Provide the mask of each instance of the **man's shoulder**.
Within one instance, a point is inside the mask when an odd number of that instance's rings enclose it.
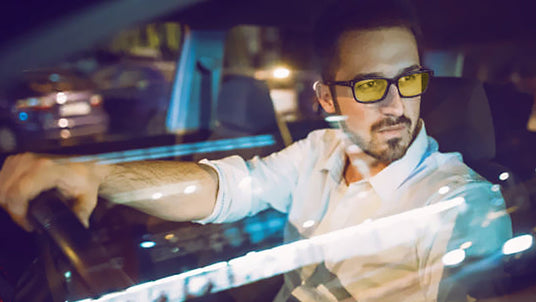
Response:
[[[415,177],[417,181],[413,182],[416,187],[421,187],[425,191],[435,193],[432,195],[443,195],[447,193],[452,193],[456,191],[463,191],[470,187],[488,187],[492,184],[476,172],[463,161],[460,153],[442,153],[437,151],[432,153],[423,161],[421,169],[417,168],[417,174],[422,174]]]
[[[451,178],[462,179],[466,181],[486,181],[486,180],[465,163],[460,153],[455,152],[449,153],[444,153],[437,151],[429,155],[425,162],[425,164],[431,165],[432,169],[431,176],[436,177]]]

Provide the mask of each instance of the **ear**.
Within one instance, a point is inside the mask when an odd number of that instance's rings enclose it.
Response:
[[[316,96],[320,104],[326,113],[331,114],[337,113],[336,112],[332,97],[331,92],[328,86],[319,82],[315,82],[314,87],[314,91],[315,89]]]

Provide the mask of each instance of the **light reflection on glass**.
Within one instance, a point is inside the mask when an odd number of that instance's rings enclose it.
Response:
[[[352,153],[356,153],[361,152],[361,150],[357,145],[353,144],[351,144],[351,145],[347,147],[347,152]]]
[[[491,186],[491,191],[495,192],[499,192],[501,188],[501,186],[497,184],[495,184]]]
[[[140,242],[140,247],[147,249],[154,247],[157,244],[153,241],[145,241],[141,243]]]
[[[308,220],[304,222],[302,226],[305,228],[307,228],[312,227],[315,223],[315,221],[313,220]]]
[[[467,249],[471,247],[472,246],[472,242],[468,241],[460,245],[460,249]]]
[[[187,182],[181,182],[168,184],[160,186],[122,192],[114,194],[113,198],[114,202],[118,203],[135,202],[133,201],[150,200],[148,199],[156,200],[166,196],[166,197],[171,196],[180,195],[184,194],[186,188],[190,186],[195,186],[197,191],[198,186],[193,184],[198,182],[189,181]]]
[[[184,190],[184,194],[191,194],[196,191],[197,187],[194,185],[191,185],[187,186]]]
[[[450,188],[448,186],[444,186],[440,188],[438,192],[439,194],[443,195],[449,192]]]
[[[415,229],[412,233],[427,226],[431,222],[421,218],[431,216],[465,205],[465,200],[462,196],[450,200],[386,217],[377,219],[369,223],[357,225],[328,233],[288,243],[272,248],[256,252],[251,252],[243,256],[196,269],[143,284],[133,286],[124,291],[102,296],[98,301],[102,302],[125,301],[129,293],[135,292],[138,297],[149,296],[153,286],[171,286],[175,288],[184,285],[187,290],[178,294],[176,301],[182,301],[197,288],[201,293],[212,292],[236,287],[319,262],[329,259],[334,262],[341,261],[360,255],[366,256],[373,255],[377,252],[377,248],[365,246],[359,249],[351,248],[342,248],[332,243],[341,242],[351,245],[356,237],[365,239],[374,237],[374,231],[384,231],[395,234],[401,224]],[[386,242],[389,246],[382,246],[382,249],[407,243],[411,238],[396,235]],[[465,259],[465,252],[461,250],[445,255],[448,263],[453,263],[455,259],[448,259],[457,255],[459,260],[461,253]],[[413,224],[407,224],[408,220],[417,222]],[[271,269],[262,269],[269,265]]]
[[[348,117],[343,115],[333,115],[325,117],[325,121],[330,122],[341,122],[347,120]]]
[[[462,249],[455,249],[445,254],[442,258],[443,263],[447,266],[453,266],[458,264],[462,262],[465,258],[465,251]]]
[[[200,275],[202,276],[197,276],[189,279],[188,286],[188,292],[196,295],[200,295],[207,285],[209,280],[208,280],[206,276]]]
[[[238,186],[241,190],[245,190],[246,189],[250,186],[252,181],[251,177],[246,177],[242,179],[238,185]]]
[[[103,154],[73,157],[66,160],[70,162],[80,162],[95,161],[99,164],[111,164],[135,161],[187,155],[220,151],[240,149],[245,149],[258,147],[271,146],[275,144],[275,138],[271,135],[260,135],[253,136],[202,142],[192,143],[188,143],[170,146],[146,148],[142,149],[135,149],[126,151],[105,153]]]
[[[505,242],[503,246],[502,251],[504,255],[509,255],[521,252],[526,250],[530,248],[533,244],[533,236],[531,235],[525,234],[527,235],[523,235],[515,237]]]
[[[490,212],[486,215],[486,218],[481,225],[482,227],[486,227],[494,220],[504,216],[511,212],[515,211],[517,208],[514,206],[515,207],[511,207],[505,210],[494,211]]]
[[[506,181],[510,176],[508,172],[504,172],[499,175],[499,179],[502,181]]]

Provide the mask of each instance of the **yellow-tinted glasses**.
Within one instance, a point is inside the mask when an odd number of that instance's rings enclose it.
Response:
[[[426,90],[428,86],[430,78],[433,76],[433,71],[429,69],[421,69],[404,73],[394,78],[369,77],[369,78],[356,79],[349,81],[327,81],[323,84],[330,85],[336,85],[347,86],[353,88],[353,95],[355,100],[360,103],[373,103],[382,101],[387,95],[390,85],[393,84],[396,86],[400,96],[408,98],[422,95]]]

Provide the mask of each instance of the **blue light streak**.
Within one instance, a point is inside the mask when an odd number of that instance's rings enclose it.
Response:
[[[67,159],[72,162],[81,162],[96,161],[100,164],[111,164],[142,160],[155,159],[178,156],[182,156],[200,153],[207,153],[219,151],[226,151],[240,149],[245,149],[259,147],[270,146],[275,144],[275,140],[272,135],[260,135],[254,136],[219,140],[193,143],[189,143],[170,146],[159,147],[139,149],[117,152],[106,153],[97,155],[83,156]]]

